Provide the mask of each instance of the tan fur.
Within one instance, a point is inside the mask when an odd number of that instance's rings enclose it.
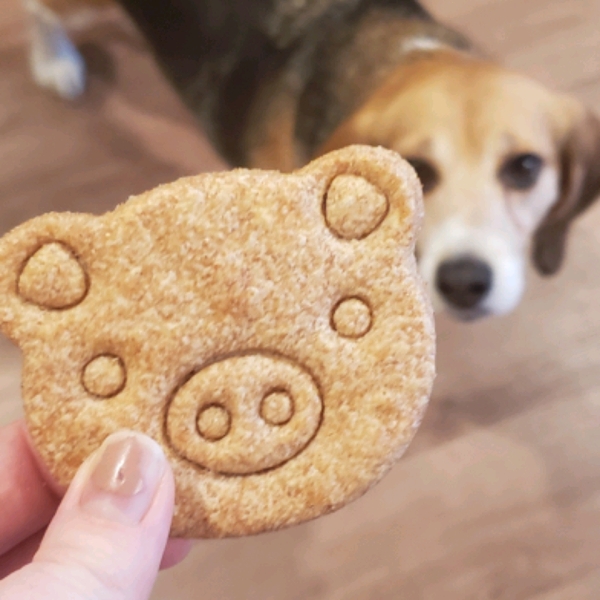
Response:
[[[284,172],[289,172],[308,162],[299,156],[294,139],[294,132],[297,114],[297,94],[293,84],[274,80],[265,84],[250,116],[248,130],[246,138],[248,161],[251,167],[267,169],[274,169]],[[285,93],[274,94],[273,90],[284,87]]]

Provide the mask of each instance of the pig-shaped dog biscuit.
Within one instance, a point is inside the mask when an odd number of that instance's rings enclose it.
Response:
[[[67,485],[84,459],[115,430],[130,429],[146,433],[162,445],[174,471],[177,495],[171,535],[187,537],[220,537],[253,534],[302,522],[339,508],[359,496],[381,478],[406,448],[421,420],[433,383],[435,343],[432,310],[416,270],[413,246],[422,215],[421,190],[413,170],[396,154],[385,149],[350,147],[319,158],[294,174],[241,170],[184,178],[135,197],[106,215],[47,214],[21,225],[0,239],[0,327],[23,351],[23,397],[28,427],[39,454],[59,483]]]

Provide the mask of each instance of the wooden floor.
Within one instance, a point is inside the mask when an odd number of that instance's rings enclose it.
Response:
[[[409,453],[379,486],[356,503],[332,516],[284,532],[240,540],[199,542],[190,560],[160,577],[154,597],[161,600],[312,600],[397,600],[597,600],[600,596],[600,316],[597,302],[600,295],[600,206],[577,225],[565,271],[551,281],[532,280],[525,302],[513,316],[466,326],[439,320],[439,377],[428,415]],[[187,173],[221,166],[138,42],[115,14],[80,38],[94,73],[87,98],[72,107],[33,87],[27,72],[21,7],[18,0],[3,0],[0,15],[0,233],[31,216],[49,210],[105,211],[132,194]],[[512,66],[579,97],[600,112],[600,2],[596,0],[429,0],[428,4],[441,17],[450,20]],[[19,416],[19,353],[0,339],[0,423]]]

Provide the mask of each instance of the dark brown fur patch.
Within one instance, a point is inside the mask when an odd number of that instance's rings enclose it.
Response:
[[[416,0],[317,0],[301,3],[290,0],[234,0],[226,3],[215,0],[177,0],[173,2],[119,0],[140,28],[153,49],[161,66],[200,121],[218,150],[234,165],[267,166],[255,164],[252,149],[271,143],[273,123],[284,123],[291,147],[297,140],[299,161],[304,163],[319,144],[357,105],[401,59],[401,52],[389,52],[393,42],[417,30],[436,39],[442,39],[453,45],[466,46],[465,40],[457,34],[437,24]],[[356,75],[350,78],[346,75],[350,62]]]

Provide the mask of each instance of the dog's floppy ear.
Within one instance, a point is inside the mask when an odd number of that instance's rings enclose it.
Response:
[[[533,261],[536,268],[542,275],[554,275],[559,269],[563,260],[570,226],[575,218],[586,210],[600,195],[600,119],[595,115],[571,99],[562,99],[561,117],[564,121],[560,138],[560,164],[561,174],[559,199],[539,227],[533,239]]]

